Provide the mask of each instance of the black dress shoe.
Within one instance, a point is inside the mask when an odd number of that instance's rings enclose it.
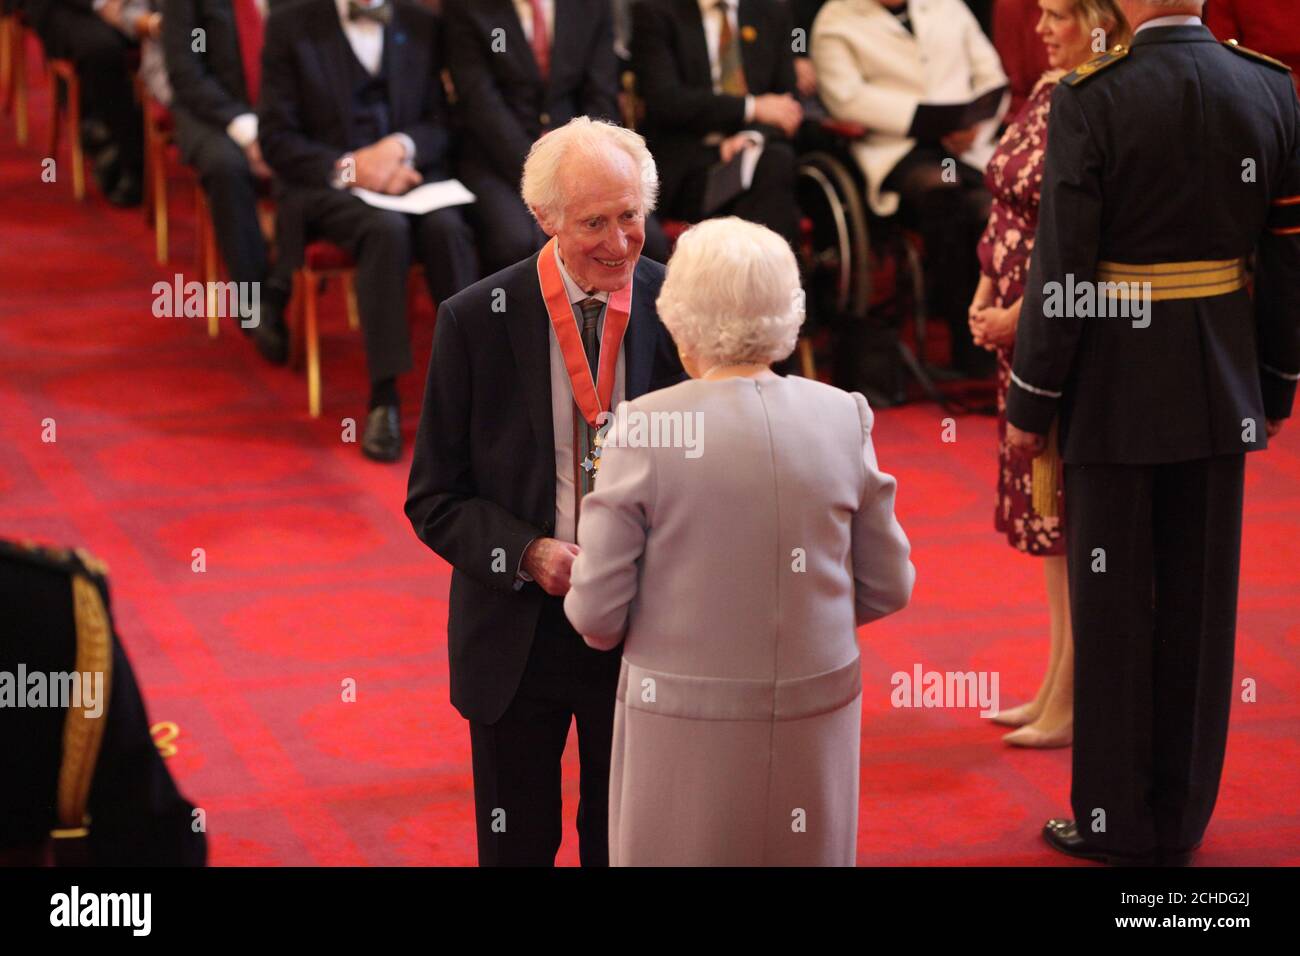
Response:
[[[250,331],[254,344],[260,354],[269,362],[276,365],[284,365],[288,357],[288,332],[281,317],[263,310],[259,318],[258,325]]]
[[[1116,866],[1156,866],[1162,862],[1157,854],[1135,855],[1118,854],[1089,845],[1079,833],[1076,821],[1069,819],[1054,818],[1048,820],[1042,830],[1043,839],[1053,848],[1072,857],[1094,861]]]
[[[377,461],[386,462],[396,461],[402,454],[402,440],[398,407],[391,405],[377,406],[369,412],[362,441],[362,451],[365,456]]]

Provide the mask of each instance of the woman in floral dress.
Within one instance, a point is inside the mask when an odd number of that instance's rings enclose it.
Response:
[[[1060,78],[1095,55],[1130,39],[1127,24],[1115,0],[1039,0],[1041,15],[1036,30],[1046,48],[1051,68],[1038,82],[1025,105],[1009,125],[987,169],[986,181],[993,197],[992,213],[979,247],[982,278],[970,308],[970,325],[975,342],[997,353],[999,464],[995,526],[1016,550],[1044,559],[1051,639],[1047,672],[1034,700],[994,715],[993,721],[1016,728],[1002,738],[1013,745],[1043,748],[1068,746],[1072,740],[1073,696],[1073,652],[1064,539],[1064,506],[1054,427],[1044,454],[1032,461],[1014,453],[1006,443],[1006,396],[1009,385],[1016,327],[1036,231],[1052,92]]]

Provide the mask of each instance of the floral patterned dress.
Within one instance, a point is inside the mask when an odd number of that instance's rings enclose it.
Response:
[[[994,305],[1005,309],[1023,296],[1037,225],[1051,96],[1059,73],[1041,78],[1020,112],[1012,120],[988,165],[985,179],[993,198],[991,216],[978,248],[981,270],[994,282]],[[1049,439],[1049,450],[1036,468],[1029,460],[1012,452],[1006,440],[1006,399],[1010,381],[1012,349],[999,349],[997,387],[999,458],[995,526],[1016,549],[1037,556],[1064,555],[1064,516],[1059,463],[1055,455],[1055,432]]]

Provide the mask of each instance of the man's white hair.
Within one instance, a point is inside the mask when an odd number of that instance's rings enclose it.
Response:
[[[680,350],[696,358],[702,372],[719,365],[750,363],[768,364],[786,358],[794,349],[804,313],[798,266],[788,242],[768,228],[734,217],[707,220],[689,229],[679,238],[657,301],[658,314]]]
[[[524,163],[521,191],[524,202],[535,216],[542,215],[557,221],[562,217],[565,201],[561,171],[568,165],[580,169],[585,162],[607,156],[612,149],[623,150],[641,171],[641,195],[644,213],[648,215],[656,206],[659,184],[656,165],[643,137],[633,131],[602,120],[594,120],[587,116],[580,116],[544,135],[534,142]]]

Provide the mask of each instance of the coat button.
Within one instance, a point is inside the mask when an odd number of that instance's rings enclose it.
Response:
[[[551,119],[549,113],[544,112],[539,115],[539,122],[544,126],[549,126]]]

